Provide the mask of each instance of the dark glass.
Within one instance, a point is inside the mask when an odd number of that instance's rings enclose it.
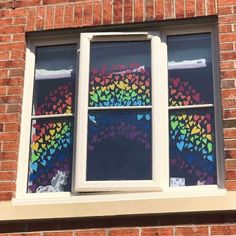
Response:
[[[169,85],[169,106],[183,106],[188,105],[209,104],[213,104],[213,83],[212,60],[211,37],[211,33],[206,33],[202,34],[185,35],[177,36],[168,36],[168,63]]]
[[[108,111],[90,111],[88,121],[88,138],[87,161],[87,174],[86,178],[88,181],[115,180],[152,180],[152,162],[151,139],[151,111],[135,110],[124,111],[118,110],[114,111],[110,110]]]
[[[95,42],[91,43],[90,54],[90,69],[89,92],[89,106],[93,107],[124,106],[142,106],[151,104],[151,50],[150,41],[130,41],[128,42]]]
[[[179,186],[178,184],[187,186],[196,185],[208,185],[217,183],[216,168],[216,156],[214,130],[214,112],[213,108],[205,108],[201,109],[181,110],[170,111],[169,126],[170,132],[169,136],[170,144],[169,151],[170,149],[170,186]]]
[[[74,113],[74,92],[75,82],[76,60],[76,45],[67,45],[65,46],[58,46],[42,47],[38,47],[36,51],[36,64],[35,77],[34,90],[33,111],[33,115],[44,115],[57,114]]]
[[[51,192],[70,191],[71,185],[71,174],[73,151],[73,123],[72,119],[66,118],[63,119],[59,118],[47,119],[34,120],[32,121],[31,142],[29,168],[28,187],[27,191],[32,193],[37,192]]]

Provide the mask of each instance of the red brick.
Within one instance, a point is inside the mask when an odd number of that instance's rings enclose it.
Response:
[[[226,99],[228,100],[223,100],[222,102],[224,110],[225,109],[230,108],[234,108],[236,105],[236,100],[234,99]]]
[[[236,89],[228,89],[226,90],[222,90],[222,96],[223,100],[225,98],[236,98]]]
[[[104,0],[103,3],[103,24],[111,24],[112,22],[112,1],[110,0]]]
[[[5,130],[4,128],[5,132],[18,131],[19,131],[19,123],[11,123],[9,122],[5,124]]]
[[[41,4],[41,0],[26,0],[28,1],[22,0],[17,0],[16,3],[16,8],[21,7],[36,6]]]
[[[24,74],[24,70],[22,69],[10,69],[9,72],[9,77],[23,76]]]
[[[16,172],[8,171],[3,171],[5,172],[0,172],[0,181],[7,181],[16,180]]]
[[[232,14],[233,13],[233,9],[232,6],[219,6],[218,9],[218,13],[221,15],[225,15]]]
[[[0,66],[1,70],[3,68],[9,68],[7,69],[12,68],[23,68],[24,66],[24,61],[20,60],[9,60],[5,61],[0,61]]]
[[[64,23],[64,27],[71,27],[73,26],[74,18],[74,5],[72,4],[67,4],[69,5],[65,5],[65,10]]]
[[[92,2],[85,2],[84,4],[84,8],[83,21],[83,25],[88,26],[92,25],[93,21],[92,14],[93,9],[92,8],[93,4],[92,6]]]
[[[224,132],[224,137],[227,138],[236,138],[236,129],[225,129]]]
[[[221,43],[220,46],[220,50],[221,52],[226,51],[232,51],[233,49],[233,43]]]
[[[2,104],[0,104],[0,113],[5,113],[6,111],[6,105]]]
[[[156,9],[155,7],[156,11],[156,19],[159,20],[163,20],[164,18],[164,7],[165,1],[163,0],[155,0],[156,4]]]
[[[3,152],[7,152],[12,151],[10,152],[17,151],[18,151],[18,146],[19,146],[18,142],[14,141],[16,142],[3,142],[2,149]]]
[[[0,114],[0,118],[1,122],[18,122],[19,120],[19,115],[17,114],[9,114],[5,113],[7,114]]]
[[[231,33],[221,34],[219,35],[219,39],[220,43],[229,42],[236,42],[236,31],[235,33]]]
[[[229,159],[235,159],[236,157],[236,150],[228,150],[226,151],[225,152],[225,158],[227,159],[231,158]]]
[[[172,236],[174,235],[173,230],[173,228],[171,227],[154,227],[152,228],[143,228],[141,234],[141,236]]]
[[[221,55],[221,60],[235,60],[236,56],[236,51],[232,51],[234,52],[222,52]]]
[[[226,180],[225,187],[227,190],[231,191],[236,190],[236,181],[232,180]],[[212,233],[211,235],[221,235],[219,236],[224,235],[230,235],[229,230],[231,229],[227,229],[222,235],[222,232],[220,231],[218,231],[218,234],[215,233],[217,232]],[[234,232],[236,231],[231,231]]]
[[[6,192],[0,192],[0,201],[5,201],[10,200],[14,197],[14,193],[12,192],[8,192],[10,191]]]
[[[5,152],[1,151],[3,152],[0,152],[0,160],[2,161],[6,160],[5,161],[7,160],[8,161],[18,160],[17,159],[18,156],[16,152],[8,152],[10,151]],[[3,167],[5,166],[4,164]],[[0,169],[1,171],[1,167]],[[2,170],[4,170],[3,168]],[[8,170],[7,168],[6,170]]]
[[[64,231],[66,232],[46,232],[45,231],[44,236],[73,236],[73,232],[68,232]]]
[[[14,234],[16,233],[10,234],[7,235],[9,236],[42,236],[42,234],[40,233],[30,233],[26,232],[28,233],[22,233]],[[45,235],[44,233],[43,235]]]
[[[27,18],[27,22],[26,31],[34,31],[36,28],[36,8],[30,8],[28,9]]]
[[[109,236],[128,236],[126,235],[133,236],[139,236],[139,230],[137,229],[130,229],[118,228],[116,229],[111,229],[109,232]]]
[[[235,70],[231,70],[223,71],[221,73],[221,78],[224,79],[228,78],[228,79],[232,78],[236,78],[236,68]],[[228,92],[232,95],[233,91]]]
[[[236,149],[236,140],[232,140],[228,139],[226,140],[224,140],[224,145],[225,149]]]
[[[133,18],[133,1],[131,0],[127,0],[125,1],[124,2],[124,22],[132,22]]]
[[[9,86],[22,85],[23,81],[22,78],[18,77],[13,77],[15,78],[6,78],[0,79],[0,86],[6,86],[4,85]]]
[[[236,170],[228,170],[230,171],[226,171],[226,179],[229,180],[236,180]]]
[[[152,20],[154,17],[154,4],[153,0],[146,0],[145,3],[145,20]]]
[[[208,235],[208,227],[206,226],[193,226],[189,227],[187,226],[185,227],[176,227],[176,229],[175,236],[188,236],[190,235],[195,236],[193,235],[198,236],[204,236]]]
[[[5,87],[0,87],[0,95],[6,95],[7,93],[7,88]]]
[[[36,30],[42,30],[44,29],[45,17],[46,8],[44,7],[38,7],[37,10],[36,25]]]
[[[7,132],[9,133],[2,132],[4,133],[0,133],[0,140],[3,141],[14,141],[18,140],[18,134],[14,132]]]
[[[82,13],[83,15],[82,11],[83,7],[82,3],[79,3],[75,5],[74,18],[74,24],[75,28],[77,26],[81,26],[82,24]]]
[[[226,170],[236,169],[236,159],[227,159],[226,161],[225,159],[225,164]]]
[[[218,20],[219,20],[219,24],[227,24],[227,23],[231,24],[232,22],[236,22],[236,15],[224,15],[226,16],[219,15]]]
[[[14,25],[25,25],[26,23],[26,17],[16,17],[14,20]]]
[[[25,34],[23,33],[19,34],[14,34],[12,38],[12,42],[25,42]]]
[[[220,66],[221,70],[233,69],[234,67],[234,61],[224,61],[222,62],[221,62]],[[232,82],[231,83],[231,84],[234,88],[234,83],[232,83],[233,82],[235,81],[232,80],[228,80]],[[222,80],[222,82],[224,81],[226,80]]]
[[[195,0],[186,0],[186,16],[189,17],[193,17],[195,14]]]
[[[0,25],[8,26],[13,25],[13,18],[0,18]]]
[[[47,6],[46,9],[45,24],[45,29],[53,29],[54,25],[54,19],[55,15],[54,17],[55,11],[55,6]]]
[[[55,15],[54,28],[62,28],[64,23],[64,7],[63,5],[59,5],[55,7]]]
[[[223,24],[225,25],[221,24],[223,25],[219,25],[219,32],[222,33],[229,33],[233,32],[232,25],[230,24]],[[221,34],[220,36],[224,39],[225,35]],[[221,42],[223,42],[222,40]]]
[[[235,0],[219,0],[218,3],[219,6],[224,5],[222,6],[229,5],[234,5],[235,4]]]
[[[236,118],[236,110],[224,110],[223,114],[223,118]]]
[[[216,10],[215,1],[209,0],[207,0],[207,15],[215,15],[216,14]]]
[[[197,0],[196,3],[196,16],[204,16],[205,14],[205,0]]]
[[[17,42],[13,43],[5,43],[0,45],[0,51],[6,51],[21,50],[19,49],[25,50],[25,43],[20,42]]]
[[[94,1],[96,2],[93,2],[93,24],[96,25],[100,25],[102,22],[102,2],[98,1]]]
[[[114,23],[121,23],[122,21],[122,0],[117,0],[113,2],[113,19]]]
[[[11,11],[11,16],[14,17],[20,17],[28,15],[27,14],[28,9],[26,8],[15,8],[15,9]]]
[[[9,104],[20,103],[21,101],[21,96],[17,95],[13,96],[12,95],[10,96],[0,96],[0,103],[5,103]]]
[[[165,3],[165,8],[164,6],[165,12],[164,16],[165,18],[166,19],[172,19],[174,16],[174,8],[173,1],[171,0],[166,0],[164,1]]]
[[[234,234],[236,231],[236,225],[234,224],[230,225],[225,225],[215,226],[211,226],[211,235],[227,235]]]
[[[178,18],[183,18],[184,16],[184,0],[176,0],[175,3],[175,17]]]
[[[104,230],[83,230],[75,232],[74,236],[106,236],[106,231]]]
[[[17,167],[17,165],[16,161],[0,161],[0,171],[16,171]]]
[[[9,87],[8,90],[8,95],[18,94],[22,94],[23,90],[21,86],[16,86],[12,87]]]
[[[5,181],[7,182],[0,182],[0,191],[14,191],[15,190],[15,186],[16,186],[14,182],[10,181]]]
[[[5,60],[9,59],[9,57],[10,53],[8,52],[0,52],[0,60]]]
[[[142,22],[143,20],[144,15],[143,13],[144,9],[143,0],[134,0],[134,21],[137,22]]]
[[[22,25],[18,26],[1,26],[0,28],[0,32],[3,34],[20,33],[23,33],[25,29],[24,30],[24,26],[20,26]]]
[[[7,106],[6,112],[9,113],[14,113],[22,111],[21,110],[21,105],[7,105]]]

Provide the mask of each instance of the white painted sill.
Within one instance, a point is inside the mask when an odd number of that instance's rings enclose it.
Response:
[[[125,193],[96,194],[73,196],[69,193],[59,193],[28,194],[24,197],[20,198],[15,198],[10,201],[0,203],[1,212],[5,212],[0,217],[0,221],[5,220],[47,219],[83,217],[115,216],[128,215],[156,214],[169,213],[205,212],[208,211],[219,211],[236,210],[236,191],[227,191],[224,189],[219,189],[215,186],[207,186],[206,188],[202,187],[185,187],[181,189],[172,188],[168,191],[162,192]]]

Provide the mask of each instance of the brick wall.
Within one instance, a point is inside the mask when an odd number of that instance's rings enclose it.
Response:
[[[203,17],[213,15],[218,16],[220,59],[223,112],[224,142],[226,158],[225,162],[226,174],[226,189],[231,190],[236,190],[236,86],[235,82],[236,78],[236,0],[112,0],[80,0],[0,0],[0,7],[0,201],[9,200],[14,197],[16,185],[16,174],[18,153],[22,95],[24,79],[25,53],[25,32],[95,26],[122,24],[136,22],[153,22],[178,19]],[[121,228],[126,224],[119,225],[118,229],[100,229],[85,231],[80,231],[80,226],[74,227],[67,231],[56,223],[44,231],[54,230],[62,232],[57,234],[41,233],[39,229],[33,229],[26,225],[22,226],[18,223],[15,232],[35,231],[36,233],[26,235],[75,235],[79,236],[86,235],[106,236],[125,235],[227,235],[236,234],[236,217],[231,218],[225,215],[224,220],[209,222],[208,220],[202,221],[189,221],[183,215],[181,223],[173,223],[161,224],[159,217],[146,227],[136,227],[141,225],[141,221],[137,221],[135,227]],[[12,223],[9,228],[7,224],[0,226],[0,232],[10,232],[14,224]],[[158,225],[162,227],[153,227]]]

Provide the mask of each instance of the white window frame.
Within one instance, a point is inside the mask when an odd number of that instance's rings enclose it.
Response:
[[[152,46],[160,50],[160,54],[152,53],[152,82],[155,80],[154,75],[158,75],[158,71],[162,71],[159,76],[156,82],[156,89],[160,93],[155,95],[166,99],[158,104],[158,99],[152,99],[152,104],[155,111],[157,123],[153,122],[152,125],[153,129],[158,131],[151,133],[156,133],[152,138],[158,142],[157,133],[161,134],[162,140],[160,145],[164,157],[162,160],[158,159],[154,161],[158,166],[153,177],[154,181],[148,186],[146,181],[138,181],[136,185],[128,181],[122,181],[122,185],[117,185],[114,183],[106,185],[102,182],[100,186],[96,183],[89,184],[85,181],[85,170],[81,165],[76,153],[75,168],[73,171],[72,182],[74,187],[72,192],[48,193],[26,193],[28,173],[28,167],[29,155],[28,150],[29,144],[31,112],[31,103],[33,96],[34,66],[35,64],[35,48],[39,46],[62,45],[75,43],[79,46],[79,37],[83,46],[80,51],[80,58],[86,58],[88,63],[89,47],[89,41],[94,40],[92,36],[99,36],[95,39],[103,41],[105,38],[109,38],[113,36],[118,33],[97,33],[86,33],[80,35],[64,37],[61,39],[51,37],[44,39],[31,39],[28,44],[26,55],[25,88],[23,99],[21,133],[18,166],[16,201],[38,199],[45,201],[51,201],[52,199],[59,198],[70,201],[72,198],[76,201],[83,199],[84,195],[76,192],[91,191],[101,191],[101,193],[94,193],[100,199],[107,199],[107,195],[102,191],[121,191],[123,192],[136,191],[136,193],[130,193],[133,197],[144,198],[149,196],[155,194],[156,198],[168,196],[179,196],[186,195],[195,196],[202,193],[209,194],[209,190],[213,194],[218,194],[224,183],[224,172],[223,157],[221,119],[220,106],[218,106],[220,100],[219,93],[220,85],[219,87],[217,63],[213,63],[214,85],[214,99],[215,109],[217,168],[218,185],[175,187],[169,187],[169,167],[168,116],[168,83],[167,52],[166,37],[169,35],[175,35],[199,33],[210,32],[212,36],[212,48],[213,58],[217,58],[215,31],[212,26],[201,27],[196,29],[186,27],[182,30],[176,30],[176,27],[167,29],[161,29],[161,34],[151,32],[119,33],[120,37],[124,37],[127,39],[130,37],[150,37],[152,41]],[[75,133],[81,136],[82,132],[87,126],[87,105],[84,105],[77,110],[75,115],[79,121]],[[79,101],[84,99],[80,96],[88,97],[88,93],[84,94],[88,89],[83,81],[79,81]],[[84,148],[83,155],[85,158],[86,141],[84,137],[76,139],[74,150],[76,152],[76,146],[80,145]],[[88,80],[88,66],[79,69],[79,77]],[[114,192],[113,197],[121,199],[125,196],[131,197],[128,195],[119,195]],[[162,60],[157,59],[162,55]],[[83,77],[87,72],[87,78]],[[156,90],[152,87],[152,93]],[[93,198],[91,193],[88,197]],[[155,120],[154,115],[151,120]],[[77,175],[77,171],[82,172]],[[88,99],[86,99],[86,104],[88,103]],[[157,151],[152,149],[153,153]]]
[[[82,33],[80,39],[80,67],[79,78],[84,78],[79,80],[79,101],[77,113],[78,115],[78,120],[76,146],[80,147],[78,152],[76,152],[75,174],[75,182],[74,186],[75,192],[88,191],[135,191],[160,190],[162,172],[162,168],[164,159],[158,158],[158,153],[161,152],[165,153],[167,144],[166,139],[160,140],[156,134],[162,132],[163,128],[167,128],[168,124],[167,123],[161,114],[165,114],[165,111],[159,102],[163,96],[168,97],[166,93],[166,83],[163,83],[163,79],[159,74],[160,68],[164,66],[158,58],[160,56],[165,57],[160,38],[160,32],[143,32],[119,33],[113,32],[115,33]],[[151,88],[152,100],[152,104],[149,108],[152,112],[152,143],[156,143],[152,147],[152,180],[106,181],[86,181],[87,134],[88,107],[88,94],[90,54],[90,42],[97,42],[128,41],[138,41],[141,40],[145,40],[150,41],[151,47],[151,72],[152,76],[151,80],[152,90]],[[112,107],[112,109],[142,109],[139,107]],[[161,147],[157,153],[156,147]],[[106,108],[102,108],[98,110],[103,110]]]

